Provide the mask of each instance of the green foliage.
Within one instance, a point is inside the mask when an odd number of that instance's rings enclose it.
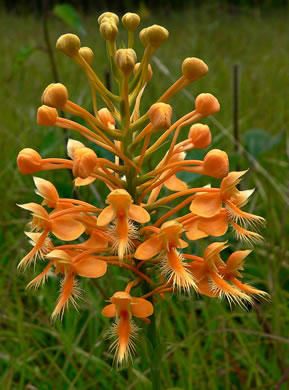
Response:
[[[246,149],[253,157],[257,159],[261,155],[266,152],[271,150],[274,146],[279,144],[282,140],[284,136],[283,134],[279,134],[275,136],[272,136],[263,130],[261,129],[250,129],[243,135],[244,145]]]
[[[83,34],[86,35],[86,31],[80,17],[79,16],[75,9],[75,8],[68,4],[64,3],[65,4],[59,4],[55,5],[52,12],[66,23],[78,30]]]
[[[14,58],[14,60],[12,66],[12,73],[11,77],[12,77],[19,72],[22,67],[29,58],[35,49],[36,48],[30,45],[25,45],[18,50]]]

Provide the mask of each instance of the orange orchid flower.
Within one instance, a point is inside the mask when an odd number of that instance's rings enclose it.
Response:
[[[25,268],[33,262],[39,252],[46,248],[47,244],[47,239],[50,232],[54,234],[58,238],[67,241],[75,240],[83,234],[85,230],[85,225],[76,219],[75,218],[75,214],[57,216],[57,214],[49,213],[40,205],[35,203],[27,203],[28,204],[17,205],[24,209],[32,212],[32,220],[30,223],[31,230],[37,232],[44,230],[38,236],[34,236],[37,240],[33,248],[21,261],[18,266],[20,268],[24,267]]]
[[[129,193],[123,189],[118,189],[112,191],[108,196],[106,202],[110,205],[105,208],[102,211],[99,215],[97,221],[97,226],[105,226],[114,221],[114,224],[109,231],[114,238],[113,248],[118,252],[119,259],[122,261],[125,254],[127,254],[133,247],[133,239],[137,238],[137,233],[136,226],[130,221],[132,220],[139,223],[147,223],[150,219],[150,215],[143,207],[133,204],[133,201]]]
[[[142,319],[145,319],[153,314],[154,309],[152,303],[145,299],[133,297],[128,293],[124,291],[115,292],[110,299],[111,304],[107,305],[102,311],[102,315],[106,317],[116,317],[116,321],[110,332],[110,337],[117,337],[111,346],[111,351],[115,350],[115,355],[118,365],[127,360],[131,356],[135,349],[135,345],[133,339],[136,338],[138,329],[132,320],[132,316]]]
[[[222,212],[222,206],[224,202],[228,217],[228,219],[238,238],[243,239],[246,241],[257,241],[263,238],[257,233],[249,231],[239,225],[238,223],[244,224],[248,223],[255,227],[265,222],[264,218],[259,216],[242,211],[240,208],[246,204],[250,196],[254,190],[239,191],[236,186],[241,181],[240,177],[244,175],[247,171],[243,171],[241,172],[231,172],[221,181],[220,191],[209,193],[200,193],[195,196],[190,206],[190,211],[195,215],[206,218],[211,218],[219,214],[218,222],[222,222],[222,230],[225,230],[225,216],[218,213]],[[206,223],[206,220],[202,219],[200,223]],[[196,225],[193,225],[193,229],[195,229]],[[203,230],[198,228],[198,230]]]
[[[180,237],[184,230],[182,225],[176,221],[172,220],[164,223],[160,229],[155,228],[158,232],[154,234],[140,245],[135,252],[135,258],[141,260],[149,260],[158,254],[162,255],[163,254],[161,263],[162,273],[167,276],[168,280],[172,282],[174,286],[182,287],[188,290],[192,287],[196,288],[196,286],[193,276],[187,267],[187,263],[184,263],[182,255],[177,249],[186,247],[189,245],[184,241]]]
[[[59,314],[63,318],[64,309],[68,306],[68,302],[71,301],[74,307],[77,307],[76,299],[80,297],[80,291],[77,280],[75,279],[75,275],[90,278],[98,278],[104,275],[107,269],[107,263],[90,254],[85,255],[85,252],[80,253],[72,250],[65,250],[55,249],[44,256],[50,260],[50,261],[44,270],[28,284],[27,288],[36,287],[45,282],[52,265],[55,265],[55,274],[61,273],[65,276],[61,283],[61,292],[56,306],[52,314],[52,318],[56,318]]]
[[[241,276],[238,270],[242,270],[243,259],[252,251],[248,250],[242,251],[237,251],[231,254],[226,263],[221,259],[220,254],[221,251],[228,247],[227,242],[216,242],[209,245],[205,250],[203,259],[199,258],[189,264],[188,267],[194,276],[199,292],[210,297],[217,297],[221,298],[226,297],[230,303],[237,303],[243,306],[245,301],[252,304],[252,299],[250,295],[256,295],[265,296],[266,293],[244,284],[237,280],[235,276]]]

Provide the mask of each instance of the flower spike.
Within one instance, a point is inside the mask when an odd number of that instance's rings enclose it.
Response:
[[[245,208],[254,190],[240,190],[238,186],[247,171],[230,171],[229,155],[216,147],[206,150],[212,144],[212,135],[209,127],[202,123],[203,119],[218,112],[221,108],[218,99],[210,93],[200,93],[195,100],[195,106],[187,113],[183,113],[177,118],[171,101],[181,90],[208,74],[208,67],[200,58],[188,57],[182,63],[179,79],[167,87],[158,99],[149,101],[145,111],[142,103],[147,84],[153,82],[151,61],[155,51],[170,37],[167,29],[156,24],[139,30],[139,40],[143,47],[142,55],[134,50],[136,35],[141,16],[128,12],[121,19],[122,27],[119,22],[119,16],[111,12],[104,12],[98,19],[100,34],[105,42],[108,60],[115,83],[110,91],[93,70],[95,49],[83,45],[77,35],[68,33],[60,36],[56,43],[56,49],[63,53],[79,67],[87,79],[91,93],[91,105],[88,109],[70,100],[67,85],[52,82],[42,93],[42,104],[37,111],[37,123],[41,126],[52,126],[74,132],[67,142],[67,158],[43,157],[35,150],[26,147],[18,153],[17,165],[21,174],[34,175],[35,193],[42,198],[38,203],[28,202],[19,206],[22,212],[32,214],[25,233],[32,247],[19,263],[18,269],[25,272],[33,264],[35,270],[41,269],[27,285],[27,289],[36,289],[44,285],[52,275],[60,280],[60,291],[51,319],[62,319],[69,304],[80,310],[79,297],[85,295],[80,283],[82,278],[93,279],[103,278],[99,287],[102,293],[114,285],[113,274],[124,286],[114,293],[102,311],[102,316],[116,319],[108,334],[112,341],[110,348],[118,367],[129,362],[135,352],[138,339],[147,334],[151,336],[152,351],[159,351],[153,302],[166,299],[168,293],[185,292],[194,300],[193,294],[228,300],[229,304],[238,304],[245,308],[259,298],[267,298],[267,293],[241,280],[245,261],[250,253],[250,249],[231,251],[228,240],[231,229],[241,242],[252,246],[261,242],[261,229],[266,222],[262,217],[249,212]],[[63,168],[73,175],[72,187],[90,186],[96,199],[89,203],[79,197],[86,193],[80,191],[77,197],[64,198],[60,189],[37,173],[47,171],[61,175]],[[208,184],[203,187],[192,187],[191,174],[204,175]],[[127,39],[118,43],[118,34],[121,27],[126,29]],[[203,149],[202,160],[194,157],[195,149]],[[146,332],[140,332],[139,322],[148,327]],[[205,248],[201,257],[197,255],[199,248]],[[117,273],[106,272],[113,267],[117,267]],[[212,236],[220,238],[212,242]]]

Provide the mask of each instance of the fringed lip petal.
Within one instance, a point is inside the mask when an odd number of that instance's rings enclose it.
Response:
[[[89,256],[84,259],[78,263],[73,266],[75,273],[76,273],[80,276],[91,278],[98,278],[102,276],[106,273],[107,269],[107,263],[104,261],[98,259],[94,256]]]
[[[71,218],[72,217],[62,216],[52,220],[51,225],[51,230],[52,232],[56,237],[65,241],[72,241],[78,238],[83,234],[85,230],[85,226],[80,222]]]
[[[101,312],[103,316],[110,318],[115,317],[117,313],[116,312],[116,308],[115,304],[110,304],[106,306],[105,306],[102,311],[103,312]]]
[[[133,316],[140,318],[145,318],[152,315],[154,311],[154,307],[153,307],[152,303],[145,299],[141,298],[137,298],[133,297],[132,299],[131,310]]]
[[[157,237],[159,236],[154,235],[147,240],[138,247],[135,253],[135,258],[139,259],[140,260],[145,260],[149,259],[153,257],[160,252],[163,248],[163,246],[161,240]]]
[[[52,319],[56,319],[56,318],[59,314],[62,320],[63,314],[65,309],[68,305],[69,300],[70,300],[76,308],[76,303],[75,299],[73,295],[77,298],[78,297],[78,293],[76,288],[75,287],[75,283],[74,276],[75,275],[71,274],[70,275],[66,275],[62,285],[61,292],[55,308],[52,314]]]
[[[190,206],[190,211],[195,214],[207,218],[215,216],[221,209],[222,207],[222,200],[219,193],[205,193],[207,194],[202,194],[195,197]]]
[[[112,206],[110,205],[108,206],[102,210],[97,219],[97,225],[100,226],[105,226],[112,222],[113,220],[116,216],[116,214]]]
[[[138,205],[131,204],[129,207],[128,214],[129,218],[130,218],[139,223],[145,223],[149,221],[150,219],[150,214],[142,207]]]

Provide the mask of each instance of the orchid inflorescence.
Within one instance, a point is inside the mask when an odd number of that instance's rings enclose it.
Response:
[[[92,69],[94,53],[89,47],[82,47],[79,38],[73,34],[61,35],[55,47],[70,57],[83,71],[88,79],[92,92],[93,114],[70,100],[65,85],[58,83],[48,85],[42,96],[42,105],[38,110],[37,123],[44,126],[54,126],[75,131],[100,148],[106,149],[112,156],[111,160],[98,157],[93,149],[76,140],[70,139],[67,145],[68,158],[42,158],[36,150],[26,148],[19,152],[17,161],[20,172],[26,175],[45,170],[70,169],[75,177],[74,186],[86,186],[97,180],[104,182],[107,188],[106,207],[101,208],[78,199],[61,198],[53,184],[42,178],[34,177],[37,194],[43,198],[42,204],[28,203],[19,206],[32,213],[31,232],[25,232],[34,248],[20,261],[19,268],[24,270],[39,258],[48,262],[43,271],[28,284],[28,288],[38,287],[45,282],[52,271],[63,276],[60,295],[51,317],[62,316],[69,301],[76,307],[79,296],[78,277],[99,278],[105,275],[108,266],[116,266],[128,272],[131,279],[124,289],[113,294],[108,305],[103,308],[102,315],[116,318],[110,334],[115,339],[112,345],[118,363],[126,361],[135,348],[134,339],[138,330],[132,319],[133,315],[148,324],[154,311],[153,303],[157,296],[165,299],[165,293],[194,291],[212,297],[226,297],[229,301],[243,305],[254,302],[252,298],[267,294],[240,281],[244,260],[251,250],[234,251],[225,262],[219,254],[228,246],[227,241],[210,243],[201,257],[183,252],[183,248],[203,238],[224,236],[230,225],[239,240],[254,244],[263,238],[253,229],[264,223],[263,218],[242,210],[253,190],[241,191],[237,187],[246,171],[230,173],[227,153],[218,149],[210,150],[202,160],[186,159],[186,151],[208,148],[212,140],[209,126],[196,122],[218,111],[220,107],[217,99],[209,93],[202,93],[195,99],[195,109],[172,123],[172,108],[167,102],[180,90],[207,74],[208,66],[199,58],[186,58],[182,65],[182,75],[144,114],[140,113],[141,98],[152,75],[150,61],[154,52],[168,37],[168,31],[161,26],[153,25],[140,31],[139,38],[145,49],[139,64],[134,49],[134,34],[140,22],[138,14],[126,13],[121,21],[128,32],[128,47],[117,49],[116,43],[119,19],[116,14],[107,12],[99,16],[100,32],[105,40],[112,74],[119,88],[119,96],[108,90]],[[222,180],[218,188],[210,187],[191,188],[176,175],[182,171],[195,173]],[[158,164],[150,170],[147,163],[166,141],[168,147]],[[79,117],[86,125],[59,116],[57,110]],[[178,136],[190,124],[187,139],[178,142]],[[107,107],[98,108],[99,96]],[[165,197],[164,187],[172,193]],[[185,215],[177,216],[180,209]]]

